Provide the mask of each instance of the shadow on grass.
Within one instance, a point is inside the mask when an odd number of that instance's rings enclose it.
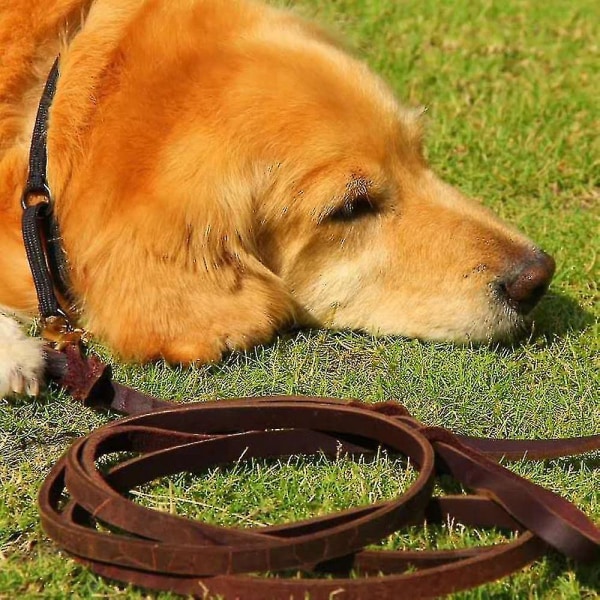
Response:
[[[577,579],[581,584],[581,585],[590,590],[596,592],[600,591],[600,566],[597,562],[593,564],[575,564],[570,566],[574,572]]]
[[[576,470],[580,471],[584,467],[590,470],[600,469],[600,456],[599,451],[595,450],[582,455],[565,456],[554,459],[547,459],[567,473]]]
[[[535,312],[534,317],[535,323],[531,339],[536,340],[543,337],[550,341],[556,337],[561,337],[569,333],[581,331],[592,325],[595,321],[594,315],[583,307],[575,300],[565,294],[553,291],[544,298]]]
[[[520,350],[524,346],[531,344],[539,347],[550,346],[569,334],[582,332],[593,325],[596,321],[595,315],[566,294],[554,292],[544,297],[533,313],[533,323],[529,331],[508,341],[494,343],[486,347],[494,352],[509,355]],[[481,348],[487,346],[475,344],[472,348]]]

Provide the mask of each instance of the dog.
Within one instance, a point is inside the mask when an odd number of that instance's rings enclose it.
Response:
[[[46,77],[55,57],[60,55],[60,73],[48,124],[48,176],[79,322],[124,360],[147,361],[159,358],[182,364],[218,361],[224,352],[264,343],[289,325],[348,329],[462,343],[502,340],[517,336],[553,276],[555,262],[524,235],[437,177],[428,166],[423,150],[422,111],[401,106],[387,85],[327,32],[288,11],[249,0],[50,0],[43,3],[14,0],[0,10],[0,304],[0,393],[37,390],[43,367],[38,343],[25,337],[7,315],[35,316],[37,301],[20,233],[20,199],[27,176],[28,152],[35,115]]]

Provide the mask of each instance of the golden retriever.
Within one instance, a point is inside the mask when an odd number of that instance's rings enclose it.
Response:
[[[522,328],[525,316],[548,287],[555,262],[523,235],[434,175],[423,155],[420,111],[401,106],[383,81],[321,29],[291,13],[248,0],[12,0],[0,10],[0,303],[6,313],[34,315],[38,306],[20,235],[20,198],[27,175],[28,150],[37,106],[51,62],[60,54],[60,76],[49,119],[48,173],[80,323],[125,359],[146,361],[159,357],[177,363],[217,361],[226,350],[241,349],[266,341],[289,324],[356,329],[436,340],[485,341],[510,337]],[[0,376],[5,391],[34,386],[40,370],[39,353],[5,318],[0,317]],[[17,358],[17,345],[30,358]]]

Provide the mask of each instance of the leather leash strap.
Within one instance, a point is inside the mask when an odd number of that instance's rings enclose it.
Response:
[[[494,463],[501,453],[521,459],[524,452],[547,458],[599,449],[600,436],[542,443],[481,440],[457,436],[446,430],[421,424],[395,401],[370,405],[363,402],[292,396],[238,399],[179,405],[152,398],[112,381],[109,367],[93,357],[85,358],[75,346],[68,346],[63,353],[48,350],[50,375],[84,405],[113,409],[133,415],[98,429],[77,441],[53,468],[38,494],[43,527],[60,546],[100,575],[146,587],[203,597],[221,594],[226,598],[255,600],[386,599],[434,597],[478,585],[506,575],[541,556],[551,547],[576,560],[600,560],[600,530],[571,503]],[[185,471],[198,472],[244,458],[268,458],[320,453],[330,457],[374,453],[379,447],[407,456],[419,473],[413,485],[398,498],[290,524],[247,529],[218,527],[145,508],[126,498],[130,490],[156,478]],[[469,526],[500,528],[520,532],[513,541],[493,546],[443,551],[372,551],[363,549],[401,528],[424,520],[440,523],[450,518]],[[445,472],[476,494],[439,497],[432,496],[435,475]],[[291,571],[331,573],[331,579],[260,577],[255,573]],[[136,454],[106,470],[98,468],[98,459],[121,451]],[[369,577],[349,577],[350,570]]]

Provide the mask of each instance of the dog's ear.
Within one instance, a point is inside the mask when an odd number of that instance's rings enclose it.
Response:
[[[162,357],[173,363],[208,362],[217,360],[228,350],[245,349],[267,341],[279,330],[294,320],[294,303],[283,282],[262,263],[256,249],[254,216],[247,188],[242,192],[220,182],[220,186],[208,187],[191,199],[188,187],[165,202],[147,197],[133,209],[111,217],[112,221],[96,230],[93,243],[82,244],[81,239],[91,239],[79,233],[72,246],[68,244],[71,230],[67,219],[64,235],[67,250],[73,257],[74,276],[90,329],[124,359],[147,360]]]
[[[252,238],[237,231],[226,231],[210,226],[205,231],[205,238],[200,247],[190,251],[186,266],[191,268],[191,277],[187,273],[177,282],[171,281],[171,293],[177,289],[178,303],[183,307],[188,306],[187,314],[183,317],[172,312],[167,330],[179,330],[161,350],[161,355],[171,362],[210,361],[219,360],[225,351],[246,349],[270,340],[276,333],[294,320],[293,302],[282,281],[266,268],[257,256]]]

